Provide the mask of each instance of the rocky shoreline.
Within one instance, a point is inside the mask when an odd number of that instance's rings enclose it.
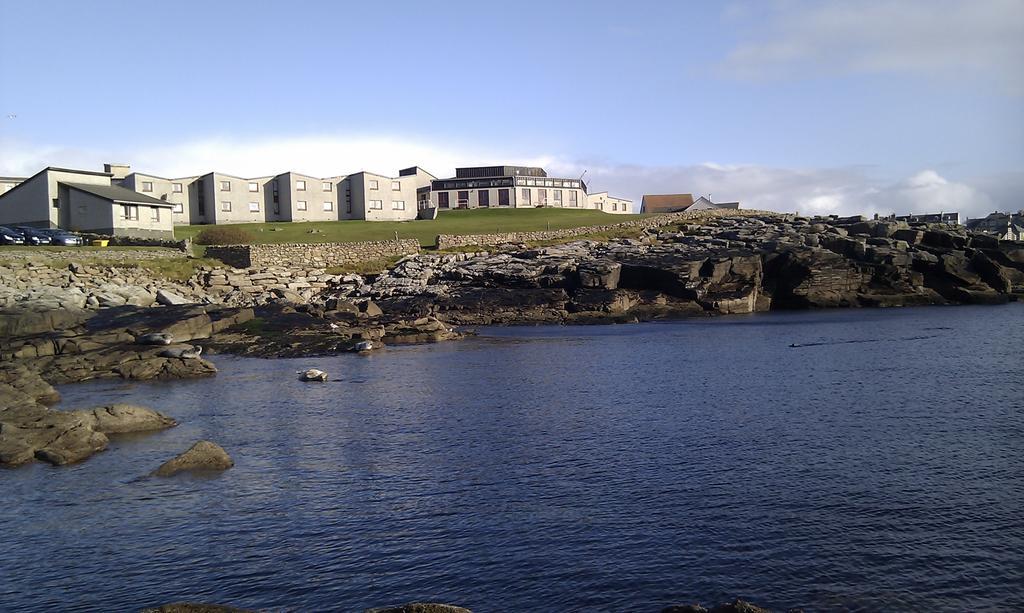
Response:
[[[214,376],[217,368],[200,354],[220,353],[271,358],[372,352],[390,344],[439,342],[463,337],[457,326],[552,323],[561,324],[611,323],[788,309],[1005,303],[1024,296],[1024,243],[1003,241],[952,227],[856,218],[801,218],[789,215],[749,214],[649,228],[638,237],[601,241],[581,240],[547,246],[510,244],[493,251],[421,254],[404,258],[388,270],[376,275],[332,274],[323,269],[201,267],[184,283],[155,279],[142,270],[72,262],[62,268],[16,258],[5,262],[0,288],[4,306],[0,312],[0,466],[18,465],[36,459],[58,464],[81,460],[105,446],[103,428],[80,428],[61,454],[52,452],[27,430],[32,424],[57,430],[69,424],[64,413],[46,409],[58,399],[51,385],[101,378],[174,379]],[[147,344],[154,335],[170,344]],[[123,260],[131,260],[130,252],[113,252]]]

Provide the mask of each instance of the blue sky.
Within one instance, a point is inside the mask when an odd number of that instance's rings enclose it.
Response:
[[[0,69],[6,77],[0,89],[0,174],[25,175],[51,164],[95,168],[105,161],[124,161],[152,173],[179,176],[216,169],[245,176],[292,170],[330,176],[365,169],[388,173],[415,163],[444,176],[460,165],[506,162],[544,164],[553,174],[587,174],[591,187],[638,199],[643,193],[694,192],[765,208],[806,212],[896,212],[959,208],[970,214],[1022,208],[1018,194],[1024,186],[1024,0],[925,1],[571,2],[47,2],[0,0]]]

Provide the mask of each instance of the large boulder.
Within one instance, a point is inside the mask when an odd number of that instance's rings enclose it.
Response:
[[[617,289],[619,282],[621,273],[622,265],[617,262],[604,260],[606,261],[593,261],[582,263],[578,266],[577,270],[580,286],[587,288],[613,290]]]
[[[104,434],[114,434],[152,431],[172,427],[178,425],[175,420],[152,409],[134,405],[118,403],[113,405],[75,411],[71,413],[78,417],[93,429]]]
[[[161,289],[156,292],[156,303],[167,306],[182,305],[189,304],[191,301],[175,293],[168,290]]]
[[[184,471],[218,471],[225,470],[234,466],[233,460],[223,448],[211,441],[201,440],[194,444],[190,449],[161,465],[153,474],[162,477],[169,477]]]
[[[110,406],[74,411],[53,411],[39,405],[16,412],[8,410],[0,414],[0,465],[17,466],[36,459],[56,465],[63,465],[81,461],[106,448],[108,443],[107,434],[117,434],[158,430],[177,425],[174,420],[150,409],[124,404],[115,404]]]

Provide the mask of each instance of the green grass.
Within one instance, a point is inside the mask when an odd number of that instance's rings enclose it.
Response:
[[[143,251],[158,250],[162,252],[168,249],[159,247],[121,246],[95,247],[89,246],[2,246],[0,250],[0,264],[8,260],[3,255],[13,253],[28,254],[28,258],[18,257],[17,262],[32,262],[60,270],[67,269],[71,263],[89,266],[130,269],[142,269],[159,278],[177,281],[184,281],[190,278],[200,266],[220,266],[220,261],[200,257],[190,258],[184,255],[169,257],[139,258],[132,261],[103,257],[103,252],[120,251]],[[31,257],[35,253],[40,257]]]
[[[437,234],[454,234],[458,235],[548,230],[619,223],[642,217],[638,215],[615,215],[594,210],[574,210],[547,208],[527,209],[498,209],[443,211],[436,220],[417,220],[401,222],[355,221],[316,222],[287,222],[236,224],[254,235],[257,243],[355,242],[394,239],[397,231],[398,238],[414,238],[426,247],[435,246]],[[192,238],[208,226],[176,226],[175,235],[177,239]],[[320,232],[309,233],[314,229]]]

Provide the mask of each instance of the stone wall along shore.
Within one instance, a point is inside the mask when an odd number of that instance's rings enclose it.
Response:
[[[217,259],[230,266],[237,268],[284,266],[296,268],[324,268],[347,265],[399,256],[418,254],[420,250],[419,242],[414,239],[401,239],[396,240],[343,243],[315,243],[301,244],[295,243],[217,246],[206,247],[206,256]]]
[[[438,250],[444,250],[465,247],[523,243],[584,237],[591,234],[609,232],[653,229],[682,222],[723,217],[733,217],[780,216],[784,214],[754,210],[717,209],[703,211],[671,213],[600,226],[587,226],[544,231],[497,233],[470,235],[454,235],[442,234],[437,236],[436,243]]]

